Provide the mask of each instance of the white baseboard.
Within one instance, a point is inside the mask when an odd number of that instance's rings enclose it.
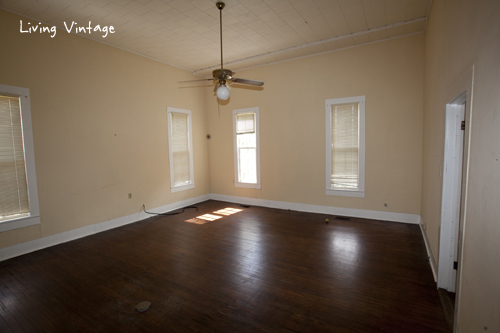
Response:
[[[313,213],[346,216],[379,220],[416,224],[422,223],[419,215],[358,209],[294,203],[261,199],[215,194],[212,193],[181,201],[153,209],[148,210],[154,213],[162,213],[174,210],[210,199],[235,203],[281,209],[285,209]],[[23,243],[0,249],[0,261],[5,260],[28,253],[59,244],[122,226],[152,217],[142,211],[138,213],[99,223]],[[428,253],[431,258],[431,265],[435,278],[435,262],[432,256],[426,235],[422,228],[422,230]]]
[[[18,256],[69,241],[88,236],[97,233],[122,226],[149,218],[152,216],[142,211],[141,212],[107,221],[72,230],[27,242],[0,249],[0,261],[6,260]],[[163,213],[171,211],[197,203],[204,201],[209,200],[209,195],[208,194],[177,202],[153,209],[148,209],[148,211],[155,213]]]
[[[344,208],[337,207],[295,203],[269,200],[244,197],[232,196],[210,193],[210,199],[235,203],[273,208],[306,212],[354,217],[405,223],[418,224],[420,220],[420,216],[415,214],[410,214],[378,211],[358,209]]]
[[[423,227],[423,222],[420,216],[419,218],[419,223],[420,227],[424,240],[427,252],[429,258],[429,262],[431,267],[435,283],[436,281],[437,283],[437,265],[427,236],[426,232]]]

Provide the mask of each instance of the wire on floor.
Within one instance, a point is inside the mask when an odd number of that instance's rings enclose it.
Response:
[[[153,215],[160,215],[167,216],[176,215],[184,212],[186,208],[187,209],[195,209],[198,211],[199,211],[198,207],[194,206],[188,206],[183,208],[182,207],[180,211],[165,213],[154,213],[146,211],[145,204],[143,204],[142,209],[145,213]]]

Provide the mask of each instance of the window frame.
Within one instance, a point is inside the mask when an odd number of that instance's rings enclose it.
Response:
[[[361,96],[358,96],[342,98],[328,99],[325,101],[326,121],[326,195],[354,197],[364,198],[365,194],[365,95]],[[348,104],[351,103],[359,103],[358,126],[358,138],[359,142],[358,153],[358,189],[332,189],[331,178],[331,147],[332,143],[331,138],[331,124],[332,120],[331,113],[331,105],[337,105]]]
[[[0,222],[0,232],[6,231],[39,224],[41,223],[39,208],[38,194],[36,176],[32,127],[31,117],[30,96],[29,88],[18,87],[0,84],[0,94],[7,96],[19,97],[20,102],[24,152],[29,205],[30,209],[29,216],[27,216],[6,220]]]
[[[195,188],[194,173],[193,153],[192,134],[192,119],[190,110],[180,109],[179,108],[167,107],[167,123],[168,129],[167,131],[168,135],[169,155],[170,177],[170,183],[171,193],[187,190]],[[189,160],[190,176],[190,180],[189,184],[184,185],[174,186],[174,164],[173,160],[172,121],[172,112],[177,113],[182,113],[188,115],[188,138]]]
[[[260,137],[259,114],[259,107],[250,107],[252,108],[237,109],[233,110],[233,143],[234,153],[233,151],[234,159],[234,180],[233,180],[235,187],[246,188],[261,189],[261,183],[260,160]],[[255,113],[255,123],[256,145],[256,161],[257,183],[244,183],[239,181],[238,162],[237,130],[237,115],[246,113]]]

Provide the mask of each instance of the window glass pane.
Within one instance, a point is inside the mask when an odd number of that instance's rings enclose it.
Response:
[[[257,183],[257,170],[256,165],[257,167],[256,154],[256,148],[240,148],[238,153],[239,157],[239,181],[243,183]]]
[[[19,97],[0,96],[0,199],[0,220],[15,218],[29,215],[29,206],[25,165],[20,103]]]
[[[238,147],[256,147],[256,134],[254,133],[250,134],[241,134],[237,135],[238,145]]]
[[[358,102],[354,104],[338,105],[332,105],[331,110],[331,140],[332,144],[331,151],[331,180],[332,188],[350,189],[354,189],[358,188],[359,170],[359,125],[358,121],[359,113],[359,109]]]

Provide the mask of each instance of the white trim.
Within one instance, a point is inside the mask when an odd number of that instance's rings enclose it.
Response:
[[[361,96],[358,96],[342,98],[330,99],[325,100],[325,113],[326,119],[325,123],[326,129],[326,179],[326,195],[344,196],[351,197],[357,197],[364,198],[365,194],[365,95]],[[358,167],[359,176],[358,183],[358,189],[352,190],[332,189],[331,186],[331,112],[331,106],[334,105],[346,104],[348,103],[359,103],[359,111],[358,123],[359,131],[358,138],[359,142],[358,159],[359,164]]]
[[[172,193],[191,189],[195,189],[194,172],[193,154],[192,133],[192,122],[191,111],[189,110],[180,109],[171,107],[167,107],[167,117],[169,154],[170,179],[171,189]],[[185,185],[177,186],[173,186],[174,182],[174,174],[173,157],[172,134],[172,112],[179,113],[188,114],[188,139],[189,159],[190,179],[190,183]]]
[[[364,198],[364,191],[348,190],[349,189],[344,190],[340,190],[326,189],[326,195],[340,196],[351,197],[355,197]]]
[[[252,56],[224,63],[225,67],[242,62],[247,61],[258,59],[263,57],[270,56],[282,53],[296,50],[301,49],[306,47],[310,47],[320,45],[348,38],[350,38],[384,30],[401,26],[412,24],[417,22],[426,21],[427,17],[422,17],[403,22],[399,22],[379,27],[356,32],[321,40],[317,41],[294,46],[283,49],[278,50]],[[204,68],[193,71],[195,75],[199,72],[210,71],[221,67],[218,65],[208,67]],[[313,54],[316,55],[336,51],[339,49]],[[412,33],[413,34],[421,33],[425,31],[424,30]],[[299,58],[292,58],[284,61],[294,60]],[[375,41],[376,42],[386,41],[385,40]],[[240,71],[248,68],[240,69]],[[365,44],[355,45],[360,46]],[[400,37],[405,37],[403,36],[397,36]]]
[[[235,187],[244,188],[261,189],[261,185],[259,184],[246,183],[238,182],[234,181]]]
[[[193,189],[195,188],[195,185],[193,184],[189,184],[187,185],[178,186],[174,187],[171,187],[171,193],[179,192],[182,191]]]
[[[31,117],[30,96],[30,92],[28,88],[18,87],[0,84],[0,93],[3,93],[18,96],[20,101],[22,125],[23,139],[26,173],[28,192],[28,196],[30,212],[30,216],[18,219],[8,220],[0,222],[0,232],[16,229],[33,225],[40,224],[40,217],[38,196],[36,176],[33,138]]]
[[[311,57],[322,55],[359,47],[397,39],[425,33],[424,31],[420,31],[416,32],[402,35],[388,38],[349,46],[344,47],[332,50],[325,51],[317,53],[301,56],[288,59],[281,60],[258,65],[251,66],[247,67],[237,68],[238,72],[245,71],[251,69],[273,65],[286,62],[298,60]],[[208,72],[208,74],[203,76],[204,78],[208,79],[212,77],[210,74],[212,72]],[[202,75],[193,72],[194,75]]]
[[[423,222],[420,216],[419,217],[419,224],[420,228],[424,241],[429,259],[429,264],[430,264],[434,279],[436,283],[438,278],[437,275],[437,266],[434,255],[433,254],[426,232],[423,226]]]
[[[432,7],[433,1],[434,0],[431,0],[425,17],[425,22],[423,32],[427,31],[426,30],[427,25],[429,20],[429,15]]]
[[[420,216],[415,214],[411,214],[391,212],[386,212],[369,210],[316,205],[277,201],[263,199],[224,195],[211,193],[209,196],[211,200],[216,200],[249,205],[273,208],[298,211],[304,212],[354,217],[387,221],[394,222],[399,222],[413,224],[419,224]]]
[[[17,219],[7,220],[0,222],[0,232],[2,232],[16,229],[30,226],[40,224],[40,216],[28,216],[26,217],[19,218]]]
[[[18,256],[66,242],[84,237],[104,231],[115,228],[146,219],[153,216],[142,211],[138,213],[91,225],[57,234],[41,238],[31,241],[23,243],[0,249],[0,261],[6,260]],[[207,194],[201,196],[173,203],[153,209],[148,210],[154,213],[164,213],[201,202],[209,200],[209,195]]]
[[[459,326],[462,290],[463,272],[463,249],[466,230],[468,198],[468,194],[470,162],[471,152],[470,154],[472,131],[472,119],[474,107],[474,96],[475,64],[473,64],[471,69],[470,84],[467,88],[467,92],[470,102],[466,104],[465,117],[466,127],[465,125],[464,157],[462,190],[461,205],[463,211],[462,211],[460,223],[461,223],[459,236],[458,259],[458,265],[456,285],[456,295],[454,319],[454,331],[459,332]]]
[[[404,223],[417,224],[421,223],[420,216],[412,214],[398,213],[334,207],[294,203],[242,197],[222,195],[211,193],[148,210],[154,213],[164,213],[211,199],[235,203],[274,208],[324,214],[347,216]],[[152,216],[142,211],[137,213],[107,221],[72,230],[4,248],[0,250],[0,261],[1,261],[63,243],[122,226],[149,218]],[[428,242],[425,235],[426,247]],[[428,246],[428,253],[432,254]]]
[[[253,108],[237,109],[233,110],[233,130],[234,170],[234,181],[235,187],[246,188],[261,189],[261,181],[260,158],[260,137],[259,114],[259,107],[251,107]],[[238,181],[238,152],[237,145],[236,122],[237,114],[241,114],[244,113],[255,113],[255,122],[256,144],[256,161],[257,183],[244,183]]]

